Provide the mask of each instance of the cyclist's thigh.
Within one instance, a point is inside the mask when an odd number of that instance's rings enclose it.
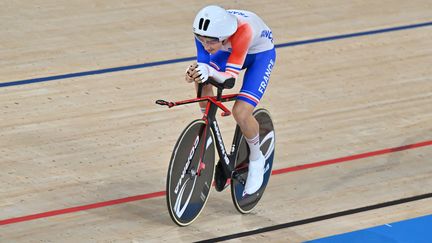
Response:
[[[256,54],[255,59],[252,64],[248,66],[245,74],[242,87],[239,94],[238,99],[245,101],[249,103],[255,107],[259,102],[263,95],[268,85],[270,77],[271,72],[275,63],[276,54],[274,49]]]

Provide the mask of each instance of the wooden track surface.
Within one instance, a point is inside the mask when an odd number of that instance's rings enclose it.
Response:
[[[183,73],[189,62],[176,62],[171,64],[92,75],[83,75],[44,82],[0,87],[0,221],[18,217],[163,191],[168,163],[175,141],[185,126],[201,113],[195,104],[169,109],[153,104],[156,99],[179,100],[195,97],[192,86],[183,81]],[[269,87],[259,106],[269,109],[274,119],[277,135],[277,147],[274,170],[424,142],[432,142],[432,26],[429,26],[279,48]],[[429,193],[432,187],[432,148],[431,144],[294,172],[274,175],[259,206],[249,215],[239,215],[231,202],[229,190],[219,193],[213,190],[206,207],[195,223],[185,228],[176,227],[169,217],[163,196],[32,220],[0,225],[0,242],[102,242],[195,241],[224,236]],[[48,1],[8,1],[0,6],[0,67],[0,84],[23,80],[90,71],[195,56],[191,25],[195,13],[210,1],[85,1]],[[396,0],[372,1],[326,1],[219,1],[225,7],[251,10],[258,13],[273,30],[276,44],[431,22],[432,3],[426,0],[404,1]],[[431,198],[248,236],[236,240],[299,242],[420,216],[432,214]],[[235,127],[232,116],[218,120],[228,147]],[[231,92],[239,90],[239,82]]]

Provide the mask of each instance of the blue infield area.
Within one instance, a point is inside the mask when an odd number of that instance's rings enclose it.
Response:
[[[306,243],[432,243],[432,215],[430,215],[421,217],[402,221],[357,231],[342,234],[309,241]]]

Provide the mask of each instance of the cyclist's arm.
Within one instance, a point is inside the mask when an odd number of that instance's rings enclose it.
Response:
[[[197,52],[197,62],[202,63],[209,63],[210,61],[210,55],[205,49],[201,42],[195,37],[195,41]]]
[[[245,23],[240,25],[238,29],[234,35],[230,39],[232,48],[232,52],[229,57],[226,66],[225,72],[220,72],[215,69],[211,67],[210,68],[209,76],[213,77],[217,82],[223,82],[229,78],[233,78],[237,79],[240,71],[242,67],[248,51],[251,41],[252,41],[253,31],[249,24]]]
[[[210,59],[210,55],[205,49],[201,43],[197,38],[194,38],[196,47],[197,54],[197,58],[196,62],[192,63],[186,70],[185,75],[185,80],[188,82],[198,81],[196,80],[198,76],[196,68],[198,67],[197,63],[209,63]]]
[[[250,25],[246,23],[241,24],[236,32],[230,39],[232,50],[227,62],[225,72],[220,72],[209,65],[208,65],[208,75],[220,83],[224,82],[228,79],[233,78],[237,79],[240,71],[242,67],[248,51],[251,41],[252,41],[253,31]],[[197,63],[203,63],[208,64],[210,60],[210,54],[206,51],[201,43],[195,37],[195,41],[197,49]]]
[[[197,50],[197,62],[200,63],[207,64],[208,69],[208,75],[217,81],[217,82],[222,83],[226,81],[226,80],[234,77],[233,75],[228,72],[220,72],[213,68],[212,66],[208,65],[209,62],[210,64],[210,54],[206,51],[201,42],[196,38],[195,37],[195,42]],[[192,78],[191,76],[191,80],[195,80]]]
[[[231,74],[235,78],[237,78],[246,58],[253,35],[253,31],[250,25],[246,23],[242,23],[239,27],[235,34],[230,38],[232,48],[232,52],[229,57],[227,61],[226,68],[226,72]]]

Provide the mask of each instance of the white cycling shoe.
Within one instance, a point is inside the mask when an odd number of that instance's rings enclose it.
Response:
[[[259,190],[263,182],[264,177],[264,173],[265,159],[264,155],[261,153],[260,157],[258,160],[250,161],[249,163],[248,174],[243,195],[249,194],[249,195],[253,194]]]

